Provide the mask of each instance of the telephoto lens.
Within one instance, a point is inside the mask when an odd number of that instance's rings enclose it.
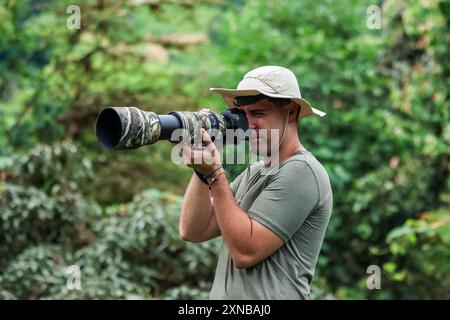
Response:
[[[172,112],[167,115],[158,115],[153,112],[141,110],[135,107],[108,107],[101,111],[96,121],[96,135],[99,142],[104,148],[112,150],[120,150],[135,149],[145,145],[149,145],[161,140],[168,140],[173,141],[172,137],[175,130],[182,129],[184,133],[175,141],[180,141],[186,138],[193,139],[199,126],[207,130],[217,130],[223,138],[223,142],[227,142],[226,135],[231,132],[241,129],[240,134],[235,135],[232,142],[236,143],[247,138],[243,133],[248,129],[248,122],[244,112],[236,108],[228,109],[221,113],[210,111],[188,112],[189,111]]]

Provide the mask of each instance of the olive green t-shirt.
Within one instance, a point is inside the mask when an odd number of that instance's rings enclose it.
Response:
[[[241,269],[235,267],[226,246],[223,244],[219,257],[213,285],[210,294],[210,299],[308,299],[310,292],[310,284],[314,275],[315,267],[332,210],[332,192],[329,179],[325,169],[315,157],[308,151],[301,151],[280,163],[278,167],[267,170],[261,161],[255,163],[250,166],[250,173],[248,177],[248,187],[245,184],[248,168],[237,177],[230,185],[232,192],[241,208],[248,213],[251,217],[271,230],[284,240],[284,245],[271,256],[253,267]]]

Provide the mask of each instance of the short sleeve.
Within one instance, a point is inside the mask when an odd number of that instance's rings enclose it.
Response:
[[[249,215],[255,220],[266,226],[287,242],[303,223],[308,216],[314,209],[318,203],[319,199],[319,192],[317,180],[312,170],[306,162],[298,160],[288,162],[284,165],[268,180],[268,184],[257,197],[248,211]]]
[[[230,187],[231,190],[234,197],[236,196],[236,193],[242,180],[242,176],[243,177],[246,170],[245,170],[242,172],[231,182]]]

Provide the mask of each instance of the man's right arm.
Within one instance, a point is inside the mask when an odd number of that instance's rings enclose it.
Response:
[[[211,196],[207,185],[202,182],[194,173],[189,183],[185,193],[181,213],[179,228],[180,238],[185,241],[194,242],[202,242],[216,237],[220,235],[220,232],[215,215]]]

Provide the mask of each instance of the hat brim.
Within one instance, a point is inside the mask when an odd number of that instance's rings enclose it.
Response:
[[[237,107],[236,103],[235,98],[239,96],[251,96],[261,94],[274,98],[280,98],[289,99],[301,106],[300,119],[313,114],[323,117],[326,113],[317,109],[312,107],[310,103],[305,99],[301,98],[297,98],[289,96],[271,93],[266,92],[254,89],[240,90],[235,89],[215,88],[210,88],[210,91],[222,95],[226,104],[232,108]]]

